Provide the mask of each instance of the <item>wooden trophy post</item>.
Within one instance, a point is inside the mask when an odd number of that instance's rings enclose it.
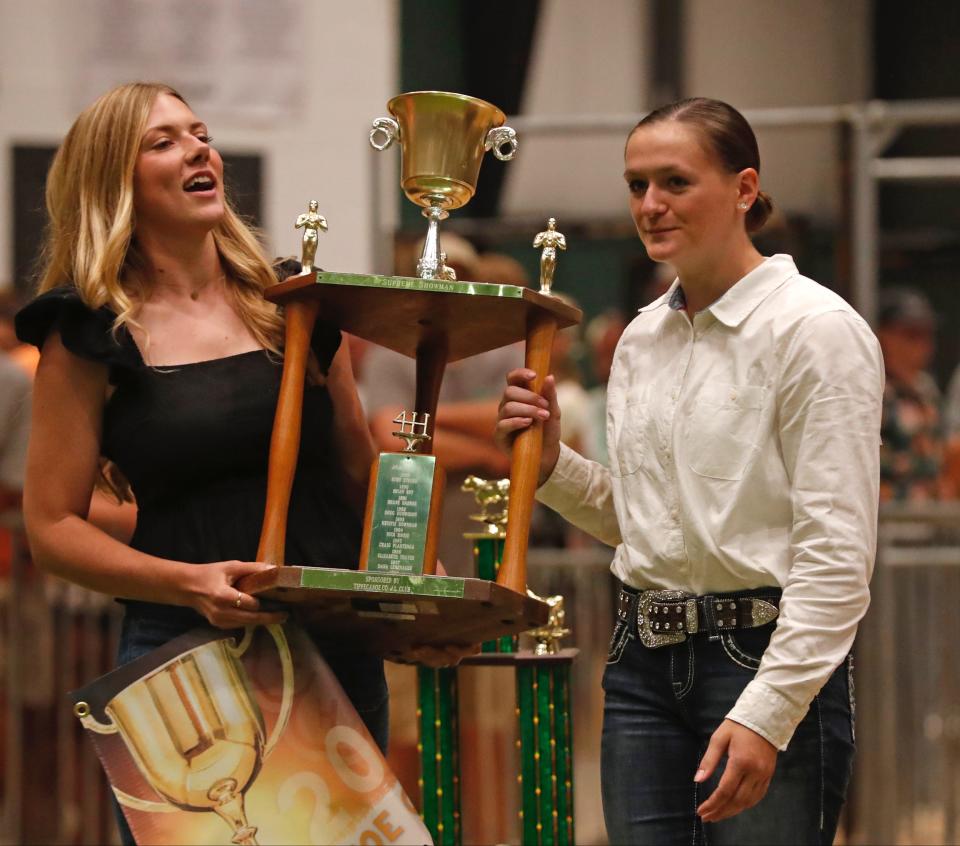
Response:
[[[377,520],[387,511],[368,501],[363,554],[357,570],[332,569],[319,562],[286,562],[284,555],[285,528],[299,445],[304,381],[311,332],[318,317],[353,334],[416,359],[417,364],[416,415],[429,415],[427,434],[431,434],[445,364],[524,339],[527,343],[526,365],[538,372],[537,390],[548,371],[553,332],[580,321],[579,310],[553,297],[520,286],[315,271],[282,281],[267,292],[267,298],[285,307],[287,322],[284,367],[271,445],[266,508],[258,558],[278,566],[245,578],[238,585],[239,590],[289,603],[311,628],[333,639],[348,639],[379,655],[398,655],[414,646],[430,644],[473,644],[544,625],[550,612],[546,604],[526,593],[526,549],[542,443],[542,424],[535,423],[517,438],[511,469],[511,499],[503,566],[495,583],[484,579],[435,576],[436,541],[442,485],[435,476],[426,521],[422,551],[417,550],[419,571],[406,560],[400,567],[370,567]],[[432,441],[425,441],[418,456],[432,456]],[[379,464],[370,485],[375,499]]]

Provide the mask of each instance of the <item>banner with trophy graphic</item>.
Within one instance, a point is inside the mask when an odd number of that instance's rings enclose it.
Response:
[[[248,629],[241,639],[214,629],[196,629],[73,693],[75,713],[89,733],[115,793],[138,844],[420,844],[433,840],[335,677],[307,635],[295,625]]]

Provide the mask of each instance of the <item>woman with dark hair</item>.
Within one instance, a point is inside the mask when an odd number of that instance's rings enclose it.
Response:
[[[876,536],[883,367],[877,341],[867,325],[843,299],[799,273],[789,255],[760,256],[749,238],[765,222],[773,203],[759,188],[759,154],[753,131],[741,114],[725,103],[698,97],[665,106],[644,118],[626,140],[625,173],[632,216],[650,258],[676,267],[678,277],[665,294],[639,311],[618,344],[608,388],[609,470],[583,458],[559,442],[559,409],[552,376],[538,395],[527,388],[535,374],[523,369],[510,372],[495,435],[505,449],[515,433],[539,421],[545,428],[538,497],[574,523],[617,549],[611,568],[622,584],[606,673],[602,768],[604,809],[611,843],[832,843],[853,757],[853,705],[849,655],[857,626],[867,607]]]

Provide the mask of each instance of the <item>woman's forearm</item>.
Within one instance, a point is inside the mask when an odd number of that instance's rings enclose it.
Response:
[[[65,514],[56,518],[45,518],[31,513],[29,493],[25,505],[25,514],[30,547],[35,563],[44,570],[88,589],[123,598],[177,605],[190,605],[189,583],[194,565],[163,559],[134,550],[100,530],[78,515]]]

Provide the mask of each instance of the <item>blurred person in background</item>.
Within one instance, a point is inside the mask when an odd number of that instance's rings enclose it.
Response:
[[[615,349],[628,322],[619,310],[611,309],[593,318],[587,325],[584,336],[596,385],[588,390],[587,417],[582,446],[583,456],[604,465],[608,465],[606,434],[607,387]]]
[[[551,352],[550,367],[555,380],[558,403],[564,410],[560,425],[560,440],[575,451],[585,454],[585,445],[595,437],[590,416],[593,410],[590,393],[584,388],[579,366],[581,351],[580,326],[577,324],[555,331]],[[559,514],[542,503],[535,502],[531,520],[530,547],[549,548],[581,548],[591,543],[592,539],[567,521]],[[576,308],[580,307],[573,298],[563,293],[553,292],[552,296]]]
[[[475,281],[484,281],[492,283],[525,287],[529,285],[529,277],[522,264],[511,256],[502,253],[492,252],[481,252],[476,257],[474,267]]]
[[[31,344],[22,343],[16,336],[14,321],[14,317],[21,304],[19,299],[12,290],[0,291],[0,351],[16,364],[32,379],[35,373],[39,359],[39,351]]]
[[[917,290],[898,287],[881,290],[878,304],[877,333],[883,353],[886,377],[884,390],[881,455],[881,500],[918,501],[943,499],[953,495],[953,485],[944,472],[945,450],[945,429],[941,414],[942,397],[935,381],[928,369],[933,359],[936,337],[936,316],[927,298]]]
[[[578,323],[555,332],[551,353],[551,371],[555,378],[558,399],[565,411],[564,416],[561,421],[561,440],[576,451],[582,452],[587,435],[589,404],[589,395],[584,387],[579,365],[582,353],[581,328]],[[562,293],[554,292],[552,296],[579,310],[577,302],[570,296]]]
[[[0,715],[5,725],[19,724],[22,737],[47,737],[56,722],[50,710],[54,703],[53,627],[47,600],[45,579],[31,564],[22,523],[21,508],[30,427],[32,378],[34,361],[21,348],[13,333],[14,296],[12,292],[2,295],[0,307],[0,607],[7,637],[0,637],[0,675],[11,688],[0,702]],[[9,732],[0,738],[0,751],[8,764],[13,761],[23,798],[19,811],[30,831],[49,831],[49,804],[44,794],[51,770],[56,765],[53,745],[33,743],[25,754],[21,743],[14,746],[20,754],[6,748]],[[13,722],[16,707],[18,723]]]
[[[943,428],[945,440],[944,455],[944,469],[943,474],[945,478],[944,495],[950,498],[960,498],[960,364],[954,370],[948,385],[943,410]]]
[[[468,516],[477,510],[473,495],[462,491],[461,486],[468,475],[477,475],[491,480],[509,476],[509,461],[495,445],[491,433],[496,420],[499,399],[504,383],[504,373],[523,363],[523,344],[514,344],[450,363],[445,369],[434,424],[432,451],[447,473],[438,556],[447,572],[455,576],[474,576],[472,546],[462,535],[475,529]],[[403,410],[412,411],[415,399],[416,373],[414,359],[375,345],[367,356],[361,387],[367,405],[370,427],[379,450],[394,451],[402,450],[403,442],[392,434],[398,427],[393,421]],[[504,284],[526,284],[527,278],[521,265],[508,257],[488,254],[482,259],[471,243],[455,233],[445,231],[442,241],[447,265],[453,268],[459,281],[494,281]],[[399,268],[409,275],[411,268]]]
[[[19,510],[23,485],[31,408],[31,377],[20,361],[11,356],[10,347],[0,347],[0,512]]]
[[[3,596],[7,595],[9,575],[15,548],[15,540],[22,534],[19,517],[22,499],[31,412],[31,389],[33,368],[28,357],[20,354],[22,346],[16,338],[13,326],[16,298],[12,292],[5,292],[0,295],[0,577],[3,581]]]
[[[347,344],[351,365],[356,381],[358,396],[365,415],[368,410],[368,401],[362,386],[364,373],[369,353],[373,346],[371,342],[363,338],[344,332],[343,336]]]
[[[509,374],[496,435],[506,450],[515,434],[539,420],[544,427],[538,498],[617,550],[612,568],[622,585],[606,670],[601,780],[606,827],[612,843],[832,844],[851,771],[853,742],[849,652],[867,604],[876,543],[883,366],[879,345],[867,324],[843,299],[799,273],[790,255],[761,256],[749,237],[765,223],[773,205],[759,185],[759,153],[753,130],[739,112],[716,99],[692,98],[659,108],[640,121],[627,139],[624,171],[632,217],[651,260],[672,263],[679,275],[665,294],[640,310],[619,341],[608,386],[609,469],[576,454],[559,441],[561,413],[552,376],[546,376],[541,395],[527,389],[534,373],[522,368]]]

